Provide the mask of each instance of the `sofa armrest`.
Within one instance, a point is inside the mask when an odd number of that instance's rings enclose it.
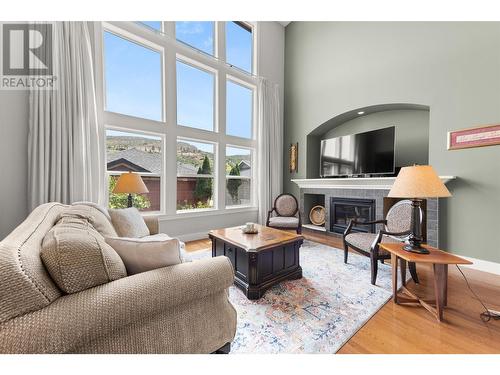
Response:
[[[99,337],[111,334],[126,326],[149,321],[152,317],[167,313],[178,306],[218,294],[213,298],[225,298],[228,304],[226,289],[234,282],[234,272],[228,257],[217,257],[189,263],[184,263],[130,276],[77,293],[61,297],[45,308],[10,320],[0,325],[0,353],[56,353],[71,352]]]
[[[154,235],[159,233],[159,220],[158,216],[153,216],[149,215],[151,216],[143,216],[143,218],[149,230],[151,235]]]

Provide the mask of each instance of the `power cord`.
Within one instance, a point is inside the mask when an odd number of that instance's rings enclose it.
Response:
[[[458,270],[459,270],[463,277],[466,283],[468,288],[473,295],[476,300],[481,304],[485,311],[480,314],[480,317],[483,322],[489,322],[491,319],[496,320],[500,320],[500,312],[495,311],[488,309],[482,301],[473,290],[470,285],[465,275],[461,269],[457,264],[456,266]]]

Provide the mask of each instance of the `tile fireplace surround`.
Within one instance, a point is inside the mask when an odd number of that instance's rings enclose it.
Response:
[[[325,226],[327,233],[332,233],[330,230],[330,202],[332,197],[362,199],[371,199],[375,200],[375,220],[383,220],[383,198],[387,196],[392,185],[396,177],[376,177],[374,178],[349,178],[293,179],[292,181],[300,187],[300,197],[299,201],[300,209],[304,224],[309,222],[309,212],[304,212],[305,208],[305,200],[304,196],[308,194],[318,196],[324,196],[324,204],[326,212],[326,219]],[[427,236],[428,243],[432,246],[439,247],[439,208],[437,199],[427,199]],[[457,178],[453,176],[439,176],[444,183]],[[382,225],[377,225],[376,230],[380,229]]]

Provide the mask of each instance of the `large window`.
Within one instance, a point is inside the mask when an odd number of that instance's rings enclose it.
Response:
[[[177,60],[177,124],[207,130],[214,130],[214,88],[215,80],[213,74]]]
[[[104,32],[104,49],[106,101],[105,99],[106,110],[148,119],[162,121],[162,60],[161,53],[152,49],[118,36],[110,32]]]
[[[96,56],[97,67],[96,82],[103,94],[97,96],[99,107],[102,111],[99,116],[106,129],[106,146],[109,207],[123,207],[127,206],[127,194],[116,194],[112,192],[121,173],[133,172],[141,176],[149,191],[145,194],[134,195],[133,204],[142,211],[159,212],[167,219],[183,216],[220,214],[228,210],[256,209],[255,161],[258,142],[255,135],[254,123],[256,116],[255,98],[257,79],[252,70],[255,57],[253,49],[254,33],[259,25],[243,22],[213,22],[127,21],[96,24],[96,50],[102,50],[102,55]]]
[[[251,150],[228,146],[226,148],[226,161],[225,165],[226,171],[226,206],[232,206],[249,205],[251,202],[252,175],[253,167],[252,163]]]
[[[140,175],[149,192],[141,195],[133,195],[133,206],[144,211],[161,211],[161,192],[162,158],[163,147],[161,137],[138,133],[126,132],[110,129],[106,129],[106,159],[108,175],[109,208],[123,208],[127,207],[127,194],[114,194],[113,190],[119,177],[122,173],[133,172]]]
[[[251,89],[231,81],[227,81],[227,85],[226,94],[227,98],[226,103],[226,134],[246,138],[252,138],[252,124],[253,102],[253,93]]]
[[[182,138],[177,140],[177,210],[205,209],[214,207],[215,148],[214,144],[200,142],[183,139]]]
[[[200,22],[175,22],[175,28],[176,38],[180,41],[206,53],[214,56],[214,22]]]
[[[238,22],[226,22],[226,58],[228,63],[242,70],[252,73],[253,59],[253,41],[252,28],[247,24],[242,22]]]

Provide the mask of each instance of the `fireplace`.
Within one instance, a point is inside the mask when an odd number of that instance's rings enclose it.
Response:
[[[355,219],[361,222],[375,221],[375,199],[342,198],[331,197],[330,202],[330,231],[336,233],[343,233],[346,229],[351,219]],[[369,224],[367,225],[359,224],[353,226],[352,231],[355,232],[375,232],[375,224]]]

